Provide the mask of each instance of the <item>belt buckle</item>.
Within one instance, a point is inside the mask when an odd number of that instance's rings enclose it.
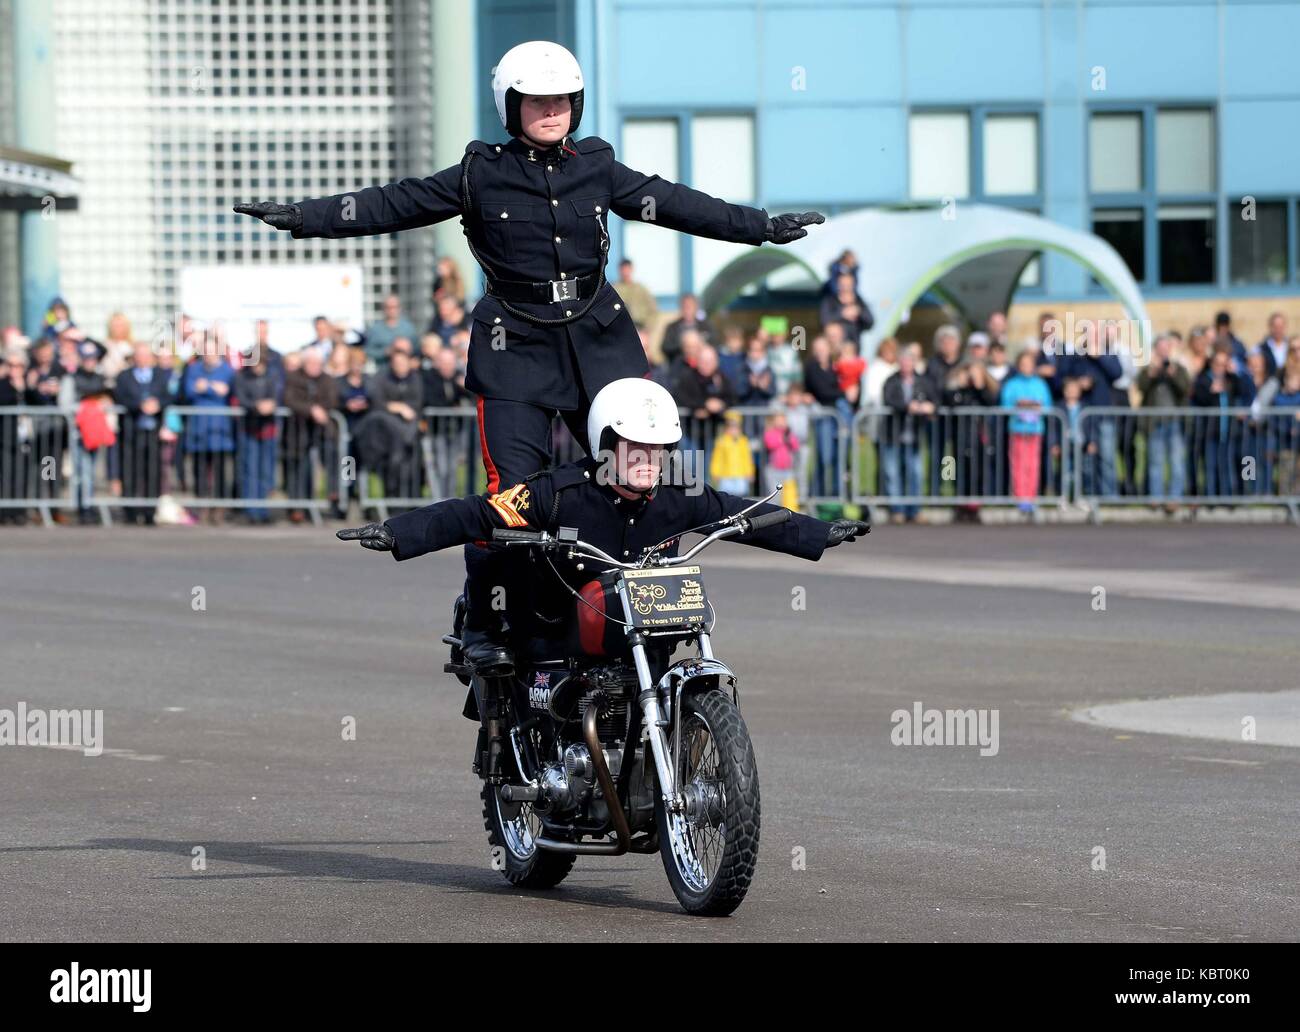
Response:
[[[573,278],[556,281],[550,281],[552,303],[577,300],[578,296],[578,279]]]

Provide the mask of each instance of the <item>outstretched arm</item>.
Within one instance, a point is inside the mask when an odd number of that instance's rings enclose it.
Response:
[[[869,532],[870,526],[862,521],[840,520],[829,523],[798,513],[792,513],[791,518],[783,523],[734,538],[733,541],[817,561],[825,549]],[[695,516],[698,527],[741,511],[754,504],[752,500],[717,491],[706,485],[695,501]],[[782,510],[782,506],[764,502],[752,511],[754,516]]]
[[[651,175],[638,172],[614,160],[611,209],[627,221],[640,221],[707,238],[758,245],[766,241],[788,243],[807,235],[803,226],[824,223],[824,217],[817,212],[769,217],[765,210],[743,205],[729,203],[698,190]]]
[[[434,224],[461,214],[459,194],[460,166],[452,166],[426,178],[408,178],[383,186],[375,186],[322,198],[308,199],[289,205],[264,202],[236,205],[234,211],[259,218],[275,228],[289,231],[294,238],[339,238],[389,233]]]
[[[488,539],[495,528],[541,529],[538,513],[550,512],[550,488],[544,477],[496,493],[444,500],[391,518],[384,522],[339,531],[336,536],[342,540],[356,540],[364,547],[378,551],[390,551],[399,562],[452,546]]]

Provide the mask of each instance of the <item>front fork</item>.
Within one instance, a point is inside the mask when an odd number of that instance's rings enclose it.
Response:
[[[657,687],[650,670],[643,636],[637,635],[632,638],[632,653],[640,687],[638,702],[642,710],[643,722],[655,763],[661,793],[669,812],[679,812],[684,806],[676,779],[680,765],[676,753],[670,748],[667,731],[670,721],[660,703]],[[673,740],[680,747],[681,702],[679,685],[678,696],[671,703],[671,721],[676,724],[676,733]],[[699,641],[702,658],[712,659],[713,655],[708,633],[700,633]]]

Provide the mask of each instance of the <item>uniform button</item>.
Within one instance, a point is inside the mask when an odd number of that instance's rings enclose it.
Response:
[[[628,523],[630,525],[634,525],[634,521],[635,522],[633,518],[629,518]]]
[[[501,318],[499,317],[494,317],[494,323],[500,324],[499,323],[501,322]]]
[[[576,564],[576,570],[581,571],[585,569],[585,564],[581,563]]]
[[[598,205],[594,209],[597,214],[598,214],[602,212],[602,207]]]
[[[495,151],[499,153],[500,153],[502,148],[499,145],[495,147]]]
[[[508,211],[502,211],[499,217],[503,219],[508,218]]]
[[[558,206],[558,199],[552,199],[551,203],[552,203],[553,206]]]
[[[547,167],[547,171],[550,172],[554,169],[551,168],[553,167],[549,165]]]
[[[624,556],[628,556],[630,554],[628,550],[624,550],[623,553]]]
[[[615,311],[619,311],[621,309],[621,305],[617,303],[613,306],[613,307]]]
[[[565,313],[566,317],[571,316],[572,312],[570,310],[566,310]]]
[[[588,471],[584,471],[584,478],[590,479],[590,472]]]
[[[554,239],[554,240],[557,244],[562,242],[562,238],[558,236],[557,235]]]

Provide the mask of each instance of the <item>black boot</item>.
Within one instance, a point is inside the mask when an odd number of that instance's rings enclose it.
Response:
[[[467,575],[464,594],[465,604],[463,631],[461,638],[464,661],[482,676],[502,676],[512,674],[514,666],[512,653],[506,643],[507,639],[499,614],[492,606],[494,586],[503,583],[503,560],[508,563],[508,558],[502,553],[467,545],[465,551]]]
[[[464,660],[479,676],[506,676],[513,673],[514,665],[513,654],[510,648],[501,642],[501,634],[467,627],[462,638],[463,644]]]

